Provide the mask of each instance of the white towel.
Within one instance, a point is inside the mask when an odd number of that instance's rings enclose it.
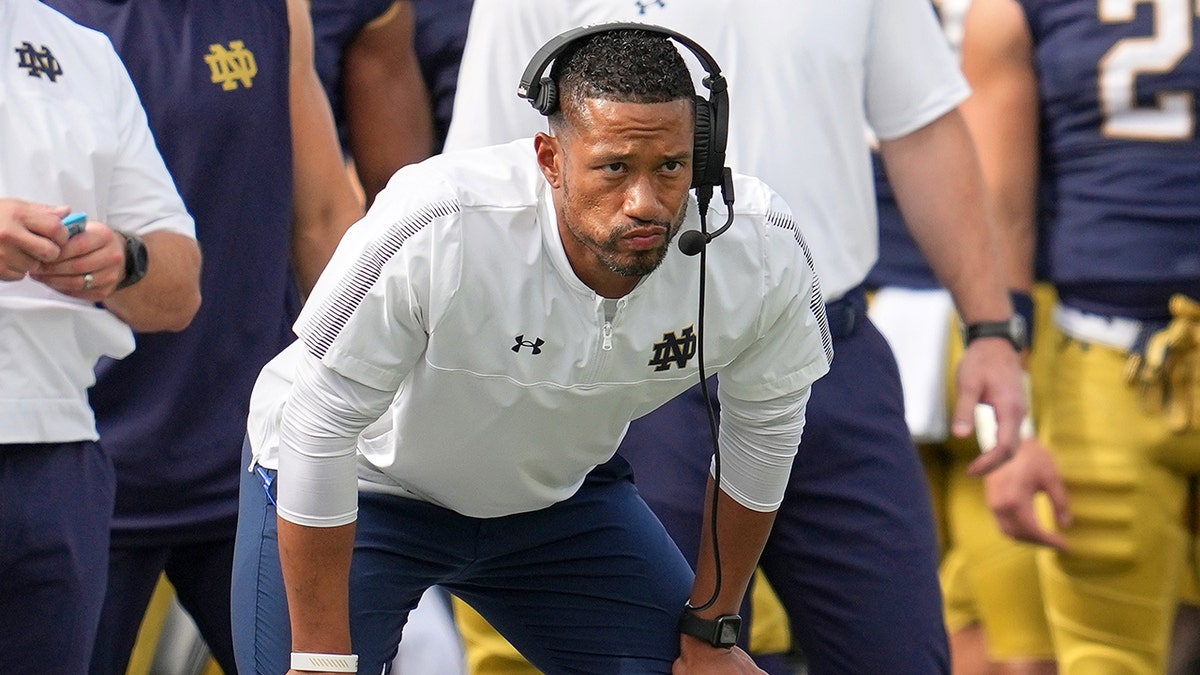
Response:
[[[946,380],[949,357],[950,323],[955,312],[951,295],[943,289],[926,290],[886,287],[875,292],[868,311],[868,315],[888,341],[897,359],[904,395],[906,420],[913,438],[918,442],[943,442],[949,437]]]

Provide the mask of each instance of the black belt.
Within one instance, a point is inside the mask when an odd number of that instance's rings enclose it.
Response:
[[[852,335],[861,321],[860,316],[865,316],[867,303],[865,288],[861,285],[847,291],[840,299],[825,304],[825,309],[831,337],[836,338],[844,338]]]

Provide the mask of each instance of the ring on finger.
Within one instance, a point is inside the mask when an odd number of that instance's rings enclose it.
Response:
[[[94,278],[92,273],[85,273],[83,276],[83,290],[90,290],[94,288]]]

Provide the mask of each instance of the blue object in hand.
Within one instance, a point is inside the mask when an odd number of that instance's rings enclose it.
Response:
[[[69,235],[72,237],[82,232],[86,225],[87,217],[85,213],[79,212],[74,212],[64,217],[62,221],[63,225],[68,229]]]

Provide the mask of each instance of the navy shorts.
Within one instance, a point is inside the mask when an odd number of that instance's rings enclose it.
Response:
[[[544,673],[669,673],[679,650],[678,618],[691,590],[693,574],[679,550],[633,486],[627,462],[617,458],[593,470],[572,498],[541,510],[498,518],[471,518],[432,504],[391,495],[360,492],[350,592],[351,634],[361,673],[378,673],[394,657],[404,623],[426,588],[438,584],[470,603]],[[290,649],[289,623],[278,558],[275,510],[270,499],[275,473],[264,470],[243,475],[233,588],[234,636],[239,673],[286,673]]]
[[[831,371],[813,385],[803,437],[782,504],[760,564],[787,610],[794,636],[807,657],[811,675],[875,673],[926,675],[949,672],[949,654],[937,573],[939,560],[930,495],[921,464],[905,423],[898,369],[887,342],[865,316],[865,299],[857,292],[827,308],[836,351]],[[632,464],[640,491],[690,559],[695,559],[703,521],[701,507],[712,449],[703,399],[697,386],[632,424],[618,452]]]

